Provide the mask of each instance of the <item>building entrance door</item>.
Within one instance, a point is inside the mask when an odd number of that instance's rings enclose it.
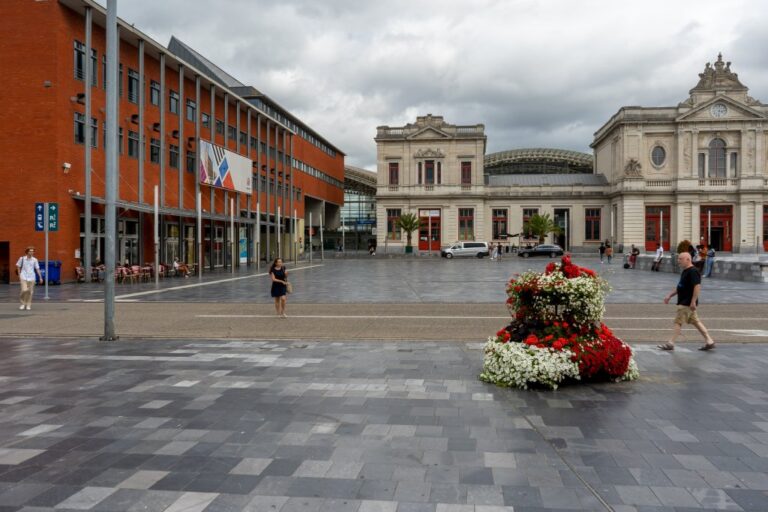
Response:
[[[224,227],[220,225],[216,225],[214,229],[214,239],[213,243],[214,249],[214,267],[224,267],[224,260],[225,256],[224,251]]]
[[[560,232],[554,235],[555,243],[561,247],[567,252],[570,248],[569,232],[570,228],[569,224],[569,209],[554,209],[554,223],[560,228]]]
[[[441,209],[419,209],[420,222],[419,235],[419,251],[440,251],[441,245]]]
[[[11,272],[10,270],[11,266],[10,255],[10,243],[6,241],[0,243],[0,283],[6,284],[10,283]]]
[[[648,251],[655,251],[660,241],[664,250],[669,252],[670,248],[670,231],[669,227],[671,223],[670,210],[670,206],[646,206],[645,219],[645,249]]]
[[[702,205],[700,208],[700,228],[701,236],[704,242],[708,247],[712,245],[716,251],[732,252],[732,205]]]

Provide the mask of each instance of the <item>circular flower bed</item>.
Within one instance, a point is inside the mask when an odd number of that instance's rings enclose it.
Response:
[[[609,290],[608,284],[592,270],[574,265],[566,254],[559,263],[550,263],[543,274],[529,271],[512,279],[507,286],[507,305],[513,317],[513,321],[488,339],[484,349],[484,364],[480,378],[487,382],[526,389],[536,384],[555,389],[564,382],[582,380],[635,380],[639,374],[630,347],[615,336],[602,321],[605,295]]]

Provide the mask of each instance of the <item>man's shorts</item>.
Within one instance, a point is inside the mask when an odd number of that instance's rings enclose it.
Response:
[[[686,324],[692,324],[699,321],[696,310],[692,310],[689,306],[678,305],[674,322],[676,324],[682,325]]]

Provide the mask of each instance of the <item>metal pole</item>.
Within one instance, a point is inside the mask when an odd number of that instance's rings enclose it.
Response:
[[[295,195],[294,182],[294,143],[293,134],[290,134],[289,138],[290,142],[290,156],[289,160],[290,182],[290,198],[289,211],[294,211],[292,226],[291,238],[293,238],[295,242],[297,240],[296,231],[297,226],[296,221],[296,212],[294,206]],[[293,254],[294,262],[297,263],[298,259],[298,247],[296,243],[293,243]]]
[[[86,6],[86,51],[85,104],[86,129],[85,132],[85,198],[84,213],[85,217],[84,222],[84,259],[83,264],[87,282],[91,282],[92,262],[92,255],[91,251],[92,239],[92,211],[91,170],[92,166],[91,149],[93,143],[91,131],[91,94],[93,75],[97,69],[91,69],[92,60],[91,55],[92,23],[92,8]]]
[[[282,228],[281,215],[281,208],[279,205],[277,208],[277,224],[276,228],[277,236],[277,256],[281,258],[283,257],[282,250],[282,233],[281,226]]]
[[[707,231],[708,229],[707,243],[708,247],[711,246],[711,210],[708,210],[708,222]]]
[[[44,224],[45,240],[45,294],[44,299],[49,300],[48,286],[50,279],[49,249],[49,203],[45,201],[44,206],[44,216],[45,220]]]
[[[257,272],[260,270],[260,247],[261,231],[260,208],[260,200],[257,200],[256,207],[256,214],[257,222],[256,226],[255,245]],[[260,172],[259,174],[259,181],[260,179]]]
[[[321,260],[324,260],[324,236],[323,232],[324,228],[324,211],[320,216],[320,236],[321,252],[320,250],[321,256]]]
[[[197,197],[197,229],[198,251],[198,256],[197,260],[198,266],[197,270],[198,274],[198,279],[202,280],[204,256],[203,250],[202,227],[202,192],[198,190]]]
[[[235,248],[236,250],[235,241],[234,206],[234,198],[230,198],[230,234],[231,256],[231,273],[234,274],[235,272],[235,265],[236,259]]]
[[[154,187],[154,234],[153,238],[154,242],[154,252],[155,274],[155,281],[156,285],[159,285],[159,271],[160,267],[159,258],[159,249],[160,245],[159,240],[159,188],[156,184]]]
[[[660,236],[659,234],[661,248],[663,249],[663,210],[662,208],[660,211]]]
[[[298,258],[299,248],[298,244],[297,223],[297,213],[295,208],[293,211],[293,219],[292,217],[293,229],[292,233],[294,252],[293,250],[294,264],[298,264]]]
[[[310,265],[312,262],[313,247],[312,242],[313,235],[312,218],[312,213],[310,210],[309,215],[309,259]]]
[[[568,222],[569,214],[569,210],[565,210],[565,250],[568,251],[569,243],[569,229]]]
[[[117,0],[107,0],[107,85],[106,126],[107,138],[106,142],[105,199],[105,258],[106,270],[105,274],[104,325],[104,334],[101,340],[106,341],[116,340],[114,321],[115,280],[116,260],[115,256],[116,236],[116,214],[117,168],[118,108],[118,39],[117,16]]]
[[[428,253],[431,257],[431,211],[429,211],[428,214],[428,228],[427,239]]]
[[[341,213],[342,233],[342,240],[341,247],[343,253],[345,249],[345,222],[344,218],[343,211]]]

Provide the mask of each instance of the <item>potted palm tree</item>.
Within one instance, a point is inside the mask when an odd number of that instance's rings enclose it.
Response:
[[[407,242],[404,253],[409,254],[413,253],[412,240],[412,233],[420,228],[420,220],[416,214],[412,213],[405,213],[398,218],[396,222],[396,227],[406,232],[407,238]]]
[[[546,235],[550,233],[559,234],[561,233],[561,229],[548,214],[535,214],[526,222],[524,227],[525,231],[538,237],[538,244],[544,243]]]

